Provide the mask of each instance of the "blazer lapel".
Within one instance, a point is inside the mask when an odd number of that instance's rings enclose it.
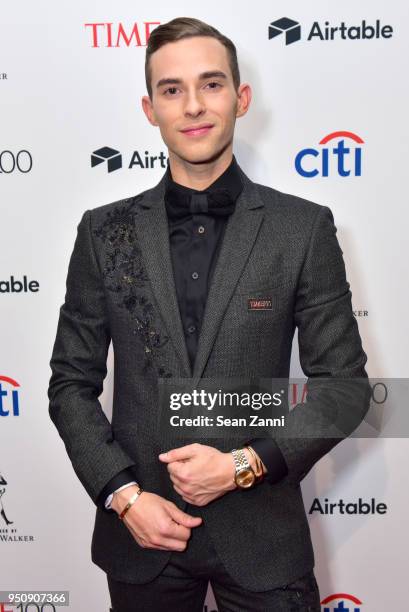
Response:
[[[253,247],[264,215],[264,204],[258,194],[256,186],[239,167],[244,187],[236,203],[235,211],[229,218],[208,294],[194,367],[192,385],[196,386],[205,368],[230,299]]]
[[[227,306],[254,244],[263,218],[264,205],[258,194],[256,184],[239,168],[244,187],[236,203],[235,211],[228,219],[223,240],[209,290],[199,340],[197,353],[192,374],[179,308],[171,259],[168,224],[164,201],[165,177],[153,188],[146,193],[138,211],[135,226],[143,257],[154,294],[168,333],[171,339],[182,366],[181,377],[192,378],[195,386],[202,374],[208,360]]]
[[[171,339],[181,364],[181,370],[180,377],[190,378],[192,374],[191,367],[186,345],[177,297],[172,265],[167,217],[164,201],[165,177],[162,177],[161,181],[152,189],[147,192],[143,199],[135,221],[135,228],[150,281],[159,308],[166,327],[167,333]]]

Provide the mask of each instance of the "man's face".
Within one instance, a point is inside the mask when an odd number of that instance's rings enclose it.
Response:
[[[239,91],[235,91],[226,48],[217,39],[199,36],[165,44],[151,56],[151,70],[152,102],[147,95],[143,97],[143,108],[150,122],[159,127],[163,139],[169,150],[169,157],[175,155],[182,160],[192,163],[204,163],[218,157],[232,141],[236,118],[246,112],[251,97],[248,85],[240,85]],[[203,130],[185,131],[196,126],[211,126]],[[241,96],[244,87],[245,94]]]

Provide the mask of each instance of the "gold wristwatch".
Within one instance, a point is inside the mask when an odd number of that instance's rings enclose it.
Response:
[[[250,488],[255,485],[256,480],[256,476],[254,471],[248,461],[243,449],[234,449],[231,451],[233,458],[236,470],[235,475],[233,480],[238,487],[242,489],[246,489]]]

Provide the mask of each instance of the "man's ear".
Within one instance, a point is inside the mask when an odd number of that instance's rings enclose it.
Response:
[[[141,101],[143,110],[150,123],[155,126],[158,126],[158,123],[156,119],[151,99],[147,96],[143,96]]]
[[[249,107],[251,102],[252,96],[252,91],[250,85],[246,83],[241,83],[237,91],[238,100],[237,101],[237,106],[236,117],[240,117],[247,113]]]

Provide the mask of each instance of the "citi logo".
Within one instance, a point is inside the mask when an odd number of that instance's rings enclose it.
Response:
[[[123,156],[119,151],[108,146],[105,146],[92,152],[91,157],[91,168],[101,164],[105,164],[108,174],[123,167]],[[167,158],[164,152],[162,151],[157,155],[152,155],[146,149],[142,155],[138,150],[134,150],[130,156],[130,160],[127,166],[128,169],[132,169],[136,167],[142,169],[153,169],[158,167],[163,168],[167,168]]]
[[[0,375],[0,417],[15,416],[19,416],[19,390],[20,386],[18,382],[9,377]]]
[[[337,612],[341,611],[348,612],[361,612],[361,608],[362,602],[355,596],[343,593],[337,593],[327,597],[321,601],[321,606],[324,606],[321,612]]]
[[[367,24],[365,19],[358,25],[347,26],[345,22],[341,22],[338,26],[332,26],[329,21],[325,21],[323,25],[316,21],[312,25],[308,30],[306,41],[317,40],[321,41],[344,40],[364,40],[385,38],[383,39],[391,38],[393,34],[393,28],[389,25],[382,26],[379,18],[374,25]],[[272,39],[282,34],[286,45],[299,41],[301,38],[301,27],[299,23],[287,17],[284,17],[270,23],[268,29],[268,38]]]
[[[306,148],[299,151],[295,158],[295,168],[298,174],[306,178],[314,178],[318,176],[327,177],[331,174],[346,178],[351,176],[360,177],[362,174],[362,149],[361,144],[364,144],[364,140],[360,136],[348,131],[337,131],[329,134],[320,140],[318,144],[323,148]]]

